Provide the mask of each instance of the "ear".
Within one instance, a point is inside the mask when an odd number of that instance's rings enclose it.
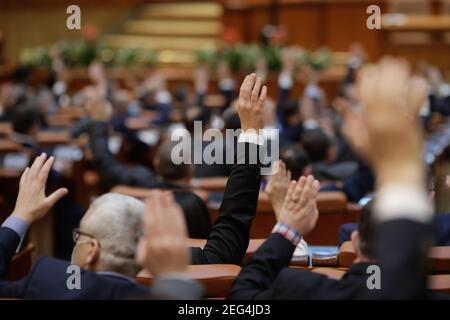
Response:
[[[358,256],[360,255],[359,248],[359,241],[360,243],[359,232],[356,230],[354,230],[351,235],[351,238],[352,244],[354,248],[355,254],[356,252]]]
[[[90,270],[94,270],[96,269],[96,265],[99,260],[100,256],[100,245],[98,241],[94,239],[89,242],[89,247],[88,252],[86,256],[86,260],[87,268]]]

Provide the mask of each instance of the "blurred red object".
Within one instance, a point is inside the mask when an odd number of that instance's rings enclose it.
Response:
[[[241,41],[241,35],[239,31],[235,28],[231,27],[225,27],[223,32],[222,35],[222,39],[224,43],[231,45],[233,45]]]
[[[96,26],[94,24],[88,23],[83,28],[83,35],[84,39],[88,42],[93,42],[97,40],[98,36],[98,30]]]

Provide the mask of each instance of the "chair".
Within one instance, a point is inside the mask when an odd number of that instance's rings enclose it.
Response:
[[[13,153],[20,152],[22,149],[22,145],[16,142],[9,139],[0,139],[0,154]]]
[[[16,281],[21,279],[25,277],[28,273],[32,265],[32,254],[35,248],[33,244],[28,244],[25,248],[15,255],[12,260],[7,273],[6,279],[10,281]]]
[[[71,143],[71,139],[70,135],[68,131],[42,131],[37,134],[37,140],[40,145],[52,145],[69,144]]]
[[[241,270],[240,266],[223,264],[211,264],[209,265],[192,265],[188,266],[187,275],[188,277],[201,283],[204,287],[204,296],[207,298],[224,298],[227,296],[232,284]],[[143,270],[136,277],[137,282],[144,285],[151,285],[153,276],[147,271]]]
[[[345,194],[341,192],[321,192],[318,196],[317,202],[319,213],[319,220],[314,230],[304,238],[309,245],[315,245],[332,246],[337,245],[338,239],[338,231],[341,224],[349,222],[355,222],[361,210],[360,206],[348,203]],[[267,238],[270,234],[276,222],[275,214],[268,196],[265,192],[260,192],[257,207],[257,212],[251,227],[250,236],[252,239]],[[212,222],[217,218],[217,208],[209,206]]]
[[[437,274],[445,274],[450,273],[450,246],[442,246],[440,247],[431,247],[429,254],[429,258],[430,272]],[[356,254],[354,250],[353,245],[350,241],[345,241],[342,245],[339,251],[339,255],[338,259],[339,263],[339,267],[345,268],[349,268],[353,263],[356,258]]]
[[[432,275],[428,277],[428,285],[429,289],[443,293],[450,294],[450,275]]]
[[[356,258],[356,254],[354,250],[353,243],[350,241],[345,241],[341,246],[339,250],[338,259],[338,263],[340,267],[346,268],[350,268]]]

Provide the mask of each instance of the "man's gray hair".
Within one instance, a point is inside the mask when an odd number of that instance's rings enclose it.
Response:
[[[85,232],[90,234],[96,238],[100,243],[100,249],[101,251],[99,265],[100,270],[117,272],[134,278],[140,269],[136,261],[135,256],[139,239],[141,234],[143,218],[145,210],[145,206],[143,202],[133,197],[115,193],[107,193],[96,199],[91,205],[89,210],[91,211],[85,222]]]

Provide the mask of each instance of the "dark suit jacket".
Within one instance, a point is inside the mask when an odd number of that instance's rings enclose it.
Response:
[[[287,268],[291,260],[295,247],[280,234],[272,234],[252,257],[247,265],[242,270],[235,282],[228,297],[232,299],[372,299],[376,298],[385,299],[406,299],[427,298],[431,296],[426,287],[426,252],[429,236],[429,226],[406,220],[395,220],[380,225],[376,241],[376,256],[381,272],[381,290],[369,290],[366,285],[368,277],[367,268],[368,264],[356,264],[350,268],[342,280],[334,280],[322,275],[303,270],[291,269]]]
[[[201,291],[198,284],[174,279],[157,279],[151,288],[142,286],[127,278],[112,274],[102,274],[81,269],[80,278],[80,289],[69,289],[66,282],[73,273],[67,272],[69,266],[68,262],[48,257],[42,257],[34,264],[27,277],[19,281],[0,280],[0,297],[9,297],[31,299],[125,299],[152,299],[166,298],[195,299],[201,297]],[[18,234],[14,231],[6,227],[0,227],[0,279],[4,277],[10,262],[20,241]]]
[[[260,172],[260,164],[249,164],[248,150],[246,145],[245,159],[244,163],[234,165],[229,176],[221,205],[219,211],[219,215],[213,226],[212,231],[203,249],[197,248],[193,248],[193,253],[192,260],[193,264],[240,264],[248,247],[251,224],[255,215],[261,179]]]

